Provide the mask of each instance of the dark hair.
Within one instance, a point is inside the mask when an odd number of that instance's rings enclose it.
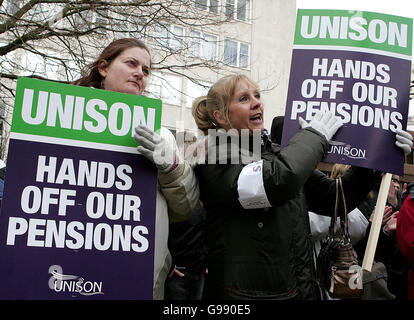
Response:
[[[284,120],[284,116],[277,116],[272,120],[271,131],[271,140],[272,142],[280,145],[281,144],[283,129]]]
[[[92,87],[97,88],[101,88],[102,77],[98,69],[100,61],[104,60],[107,61],[108,65],[118,56],[125,50],[134,47],[138,47],[144,49],[150,54],[148,47],[140,40],[133,38],[123,38],[114,41],[107,46],[102,52],[98,58],[92,63],[84,67],[81,72],[81,78],[72,82],[72,84],[82,86]]]

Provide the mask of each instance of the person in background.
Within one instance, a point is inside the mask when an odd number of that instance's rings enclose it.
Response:
[[[135,127],[135,140],[139,143],[138,150],[141,154],[154,163],[158,170],[158,178],[159,186],[156,199],[156,213],[153,293],[153,299],[164,299],[164,284],[167,276],[172,266],[171,255],[168,249],[168,232],[169,222],[188,219],[198,202],[199,196],[198,183],[190,166],[180,158],[173,135],[169,130],[162,127],[159,134],[142,125]],[[132,38],[124,38],[113,41],[103,50],[97,59],[82,70],[82,77],[72,83],[76,85],[137,95],[143,95],[148,82],[152,67],[149,49],[142,41]],[[167,155],[161,158],[159,154]]]
[[[282,150],[265,135],[263,118],[264,108],[257,84],[245,75],[237,74],[221,78],[211,87],[206,96],[197,98],[193,103],[193,114],[198,128],[219,144],[217,149],[208,147],[208,159],[195,168],[200,187],[200,197],[207,212],[208,274],[203,297],[209,299],[319,299],[319,290],[316,284],[312,244],[309,229],[308,210],[326,215],[333,214],[335,201],[335,181],[315,168],[328,150],[328,143],[342,124],[332,113],[319,111],[309,123],[299,118],[301,129]],[[342,177],[349,211],[363,200],[371,189],[377,173],[370,169],[351,167]],[[249,151],[254,151],[256,134],[260,136],[260,158],[246,161],[243,157],[237,161],[235,152],[227,152],[227,163],[218,162],[215,155],[221,157],[220,145],[228,145],[231,151],[235,141],[234,136],[238,137],[248,132],[253,143],[249,145]],[[239,156],[244,148],[239,145]],[[238,144],[243,144],[241,137]]]
[[[387,197],[387,204],[391,209],[392,212],[397,212],[401,204],[402,188],[400,182],[400,177],[396,175],[392,175],[391,183]],[[373,190],[369,193],[371,194],[369,198],[358,206],[358,207],[368,220],[372,220],[372,216],[374,211],[377,200],[379,190],[381,182],[381,179],[378,179],[375,184]]]
[[[392,175],[392,177],[383,216],[382,225],[382,229],[379,236],[372,273],[363,278],[367,280],[378,281],[378,283],[370,283],[369,285],[372,290],[367,290],[362,299],[403,299],[407,296],[405,283],[407,282],[407,273],[408,265],[404,260],[397,245],[395,235],[398,212],[401,205],[401,199],[402,187],[399,175]],[[362,264],[374,214],[377,197],[381,181],[380,176],[378,176],[374,184],[374,188],[369,193],[366,199],[357,206],[353,211],[349,212],[348,217],[357,218],[354,222],[361,221],[361,224],[350,222],[349,227],[352,243],[358,256],[359,263]],[[326,217],[310,212],[310,217],[312,236],[323,237],[326,230],[325,226],[322,222]],[[412,143],[411,136],[408,132],[398,130],[396,136],[396,146],[401,148],[405,155],[411,152]],[[275,117],[272,123],[272,141],[280,143],[283,130],[283,117]],[[342,170],[341,166],[334,165],[331,173],[331,177],[338,174],[337,169]],[[350,214],[356,211],[359,213],[356,217]],[[315,247],[318,252],[319,245],[317,241]],[[386,283],[383,285],[380,279],[385,279]],[[357,227],[353,232],[353,227]],[[355,232],[354,237],[351,236]]]
[[[400,178],[398,175],[392,175],[386,203],[384,210],[377,246],[375,252],[374,260],[385,265],[387,278],[387,289],[394,295],[396,300],[407,300],[407,286],[406,286],[409,267],[402,254],[399,248],[396,235],[397,221],[402,200],[401,198],[402,190]],[[370,232],[372,223],[375,213],[375,206],[380,183],[378,182],[373,190],[374,196],[367,207],[372,206],[373,208],[369,218],[369,224],[364,238],[356,244],[355,249],[358,255],[358,259],[362,264]]]
[[[396,234],[398,246],[402,255],[405,259],[409,266],[409,269],[407,273],[407,300],[414,300],[414,184],[410,183],[407,189],[408,194],[403,203],[399,211],[397,218]]]

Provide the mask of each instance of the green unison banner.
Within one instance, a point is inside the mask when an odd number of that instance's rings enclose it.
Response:
[[[298,9],[297,22],[294,42],[294,46],[305,45],[333,46],[349,47],[358,47],[368,49],[390,52],[407,56],[411,56],[412,44],[413,20],[409,18],[372,12],[347,10],[316,10]]]
[[[11,133],[16,133],[75,140],[129,147],[136,147],[137,143],[133,138],[134,128],[139,124],[143,124],[155,131],[160,130],[162,101],[145,97],[110,91],[27,78],[18,78]]]

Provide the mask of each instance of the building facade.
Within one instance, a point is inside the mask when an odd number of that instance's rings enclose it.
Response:
[[[185,130],[196,131],[196,126],[191,113],[191,108],[194,98],[206,94],[210,85],[223,76],[230,73],[244,73],[250,75],[260,86],[265,106],[265,127],[269,129],[274,116],[284,114],[287,91],[296,15],[296,1],[268,0],[206,0],[202,1],[194,1],[194,5],[201,10],[207,10],[213,15],[220,15],[230,17],[229,22],[207,28],[207,30],[194,29],[190,27],[183,28],[178,25],[168,26],[188,40],[188,55],[201,59],[223,62],[222,68],[214,69],[202,68],[184,71],[185,76],[179,76],[166,72],[155,73],[148,88],[148,95],[163,99],[163,107],[162,124],[172,130]],[[170,40],[172,46],[180,44]],[[195,82],[189,79],[194,77],[198,78]]]
[[[72,39],[74,46],[69,49],[70,41],[62,50],[57,41],[35,41],[0,57],[2,72],[6,71],[17,76],[39,76],[46,79],[70,82],[79,76],[82,65],[93,60],[102,49],[113,39],[123,37],[138,37],[149,46],[154,61],[162,61],[162,65],[156,64],[145,95],[163,100],[162,125],[174,131],[197,131],[191,112],[193,99],[206,93],[211,84],[224,75],[232,73],[244,73],[251,76],[260,86],[265,107],[265,127],[269,129],[274,116],[284,114],[296,17],[296,0],[188,0],[174,1],[162,0],[167,4],[181,5],[179,15],[203,16],[210,23],[188,22],[182,23],[182,19],[173,19],[162,14],[159,18],[150,11],[156,9],[148,5],[148,15],[143,11],[134,15],[108,8],[95,9],[93,3],[84,11],[53,24],[53,28],[64,28],[69,24],[76,31],[86,30],[89,26],[97,28],[93,40],[88,40],[96,45],[75,54],[70,51],[77,47],[76,39]],[[40,21],[49,19],[47,15],[54,11],[59,12],[62,4],[53,2],[33,8],[32,17]],[[26,1],[20,0],[5,0],[1,6],[3,21],[18,13]],[[4,121],[3,137],[7,136],[13,108],[13,98],[1,97],[2,111]],[[3,33],[0,37],[0,47],[6,47],[11,41],[11,34]],[[13,79],[2,77],[2,82],[13,82]],[[178,72],[168,66],[181,66]],[[7,152],[2,152],[2,156],[5,160]],[[83,60],[79,59],[81,53]]]

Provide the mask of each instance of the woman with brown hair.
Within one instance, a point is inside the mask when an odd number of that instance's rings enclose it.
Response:
[[[142,95],[147,83],[151,70],[151,59],[149,50],[143,42],[137,39],[131,38],[122,38],[112,42],[104,49],[96,60],[83,68],[81,78],[72,83],[76,85],[134,94]],[[107,71],[111,69],[118,69],[113,73]],[[130,85],[130,89],[126,86],[123,89],[120,85]],[[129,69],[132,72],[124,71]],[[124,77],[127,76],[126,83]]]
[[[135,128],[135,140],[139,143],[138,150],[141,154],[153,162],[158,169],[158,177],[159,187],[157,191],[156,207],[154,263],[154,278],[153,299],[164,299],[164,283],[172,268],[171,256],[167,246],[169,221],[178,221],[188,218],[198,202],[199,194],[197,181],[190,166],[179,158],[174,137],[169,130],[162,127],[159,134],[144,126],[140,125]],[[149,50],[143,42],[137,39],[129,38],[114,40],[106,47],[95,61],[84,68],[81,78],[73,82],[73,84],[83,86],[137,95],[143,95],[151,70],[151,59]],[[167,156],[156,156],[162,153]]]

